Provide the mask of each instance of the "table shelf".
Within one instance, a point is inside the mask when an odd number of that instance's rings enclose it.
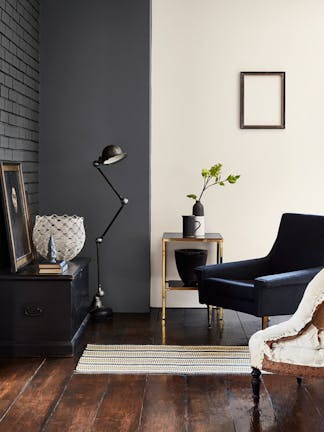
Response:
[[[180,280],[167,280],[166,283],[166,289],[169,290],[196,290],[199,288],[196,286],[187,286]]]

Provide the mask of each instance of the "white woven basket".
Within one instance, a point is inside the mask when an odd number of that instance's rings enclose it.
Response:
[[[85,236],[84,221],[83,217],[76,216],[60,215],[52,214],[54,215],[45,215],[43,216],[37,215],[33,231],[33,241],[37,251],[43,258],[47,258],[48,250],[48,244],[50,236],[53,235],[55,246],[57,253],[56,260],[70,260],[77,256],[82,249],[85,241]]]

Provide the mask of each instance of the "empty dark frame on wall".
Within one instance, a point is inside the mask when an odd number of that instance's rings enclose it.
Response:
[[[240,72],[240,129],[285,129],[285,72]]]

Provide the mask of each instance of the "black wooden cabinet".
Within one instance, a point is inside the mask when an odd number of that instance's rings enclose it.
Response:
[[[74,352],[74,346],[88,318],[89,303],[88,268],[90,259],[86,258],[79,258],[69,263],[68,270],[61,275],[38,275],[35,266],[30,266],[18,273],[10,273],[4,270],[0,270],[0,355],[13,356],[72,356]]]

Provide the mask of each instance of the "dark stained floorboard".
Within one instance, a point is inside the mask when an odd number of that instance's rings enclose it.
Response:
[[[0,420],[2,420],[5,415],[7,410],[18,397],[40,367],[44,361],[44,359],[5,359],[0,359]],[[0,431],[1,429],[1,422],[0,424]]]
[[[305,388],[306,392],[311,396],[312,401],[320,414],[324,417],[324,379],[304,379],[302,384]]]
[[[147,384],[143,404],[143,408],[140,431],[147,432],[161,431],[166,432],[183,432],[187,431],[186,420],[186,376],[162,375],[149,375],[147,379]]]
[[[117,431],[122,432],[130,432],[137,431],[140,425],[143,405],[143,400],[147,377],[144,375],[128,375],[126,380],[124,375],[109,375],[107,385],[107,391],[99,409],[93,427],[93,432]]]
[[[172,345],[177,344],[182,345],[186,344],[199,345],[246,345],[248,341],[246,334],[237,313],[230,310],[224,310],[223,326],[216,319],[212,328],[208,330],[207,321],[207,314],[206,309],[192,309],[193,319],[187,309],[183,314],[181,310],[175,309],[168,312],[166,328],[166,344]],[[179,325],[179,322],[183,322],[183,325]],[[198,318],[200,315],[200,321]]]
[[[260,317],[256,317],[242,312],[238,312],[237,314],[246,335],[247,339],[249,339],[256,331],[261,330],[262,326],[261,323],[262,319]],[[276,317],[270,317],[269,324],[271,326],[287,320],[291,317],[289,316],[278,316]]]
[[[188,383],[187,387],[188,397],[188,432],[235,432],[234,422],[230,410],[228,400],[228,390],[227,383],[223,375],[210,376],[188,376]]]
[[[75,374],[71,379],[51,417],[50,417],[43,430],[47,432],[85,432],[90,431],[95,419],[102,400],[107,389],[107,385],[108,375],[87,375]]]
[[[159,309],[153,309],[150,314],[115,314],[112,320],[100,323],[90,322],[82,335],[74,358],[48,359],[0,359],[0,432],[72,431],[147,432],[210,432],[252,432],[299,431],[316,432],[324,431],[324,380],[305,380],[299,389],[294,378],[264,374],[259,411],[253,408],[249,376],[229,375],[197,376],[145,375],[91,375],[73,374],[75,364],[87,343],[110,344],[138,343],[149,344],[161,344],[162,339],[161,314]],[[260,319],[225,309],[223,329],[215,322],[212,329],[208,330],[206,309],[168,309],[165,333],[167,344],[200,345],[246,345],[250,336],[261,327]],[[271,325],[288,318],[277,317],[270,320]]]
[[[295,378],[290,376],[264,375],[263,380],[272,400],[273,409],[279,425],[283,431],[305,432],[316,431],[324,431],[324,419],[318,411],[316,406],[309,395],[305,390],[304,386],[298,386]]]
[[[63,388],[67,381],[70,377],[75,365],[75,360],[72,358],[68,359],[49,359],[47,360],[26,389],[17,399],[14,405],[0,425],[0,430],[2,429],[14,432],[36,431],[40,429],[54,408],[56,402],[61,394]]]
[[[222,331],[219,327],[219,323],[218,325],[216,321],[216,332],[218,329],[218,334],[220,334],[219,345],[245,345],[248,343],[248,339],[245,333],[240,320],[239,320],[237,312],[230,310],[224,310],[223,317],[223,326]]]
[[[157,322],[156,319],[151,319],[149,314],[127,314],[128,322],[132,322],[130,326],[125,323],[125,327],[124,332],[122,338],[118,343],[133,344],[152,344],[156,343],[154,339],[157,326]]]
[[[227,378],[229,389],[229,405],[233,418],[235,426],[235,430],[240,431],[260,432],[258,431],[276,432],[281,431],[276,419],[268,393],[265,391],[264,386],[261,387],[259,409],[255,409],[251,401],[251,381],[250,376],[244,375],[229,375]]]

